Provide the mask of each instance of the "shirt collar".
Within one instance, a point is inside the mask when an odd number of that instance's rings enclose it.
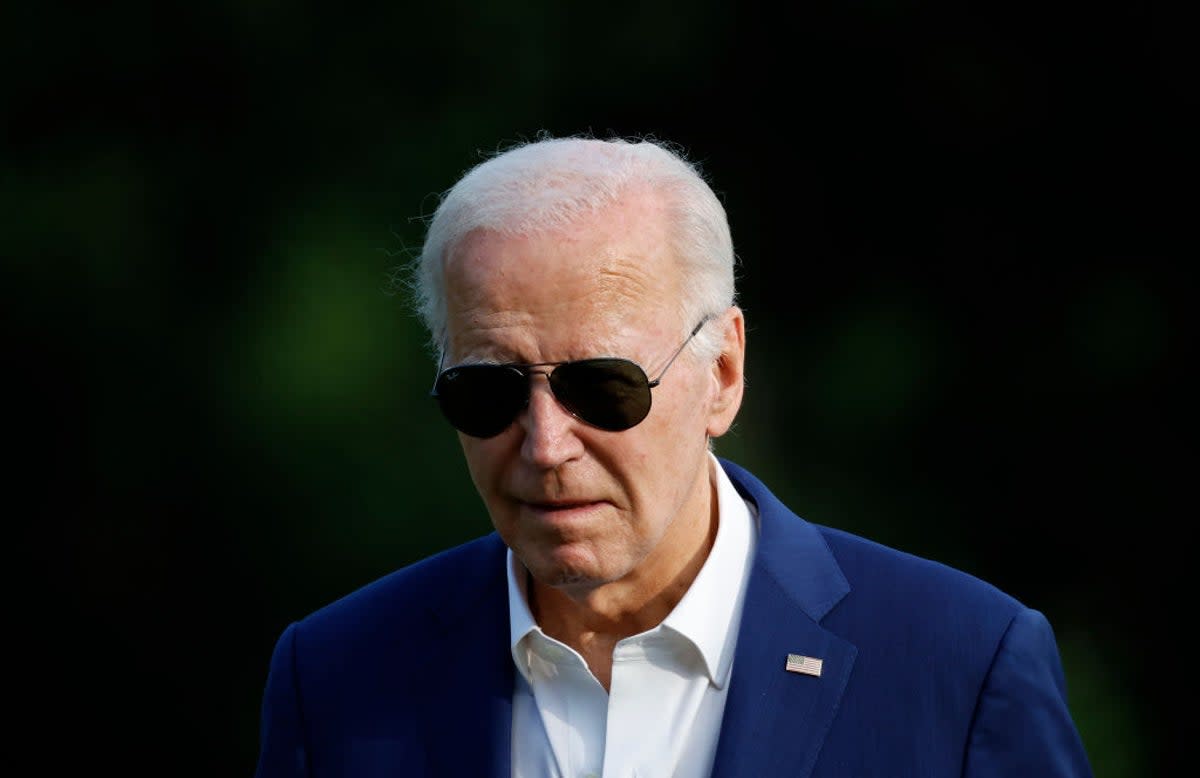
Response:
[[[532,679],[527,652],[524,648],[524,639],[527,634],[541,632],[534,619],[528,604],[526,587],[527,581],[527,572],[523,565],[518,561],[510,548],[506,556],[510,629],[510,649],[516,667],[527,682],[532,683]]]
[[[663,621],[663,625],[681,634],[694,644],[704,659],[711,682],[718,688],[723,687],[729,678],[744,592],[752,563],[756,534],[750,510],[716,459],[710,454],[712,470],[716,479],[719,519],[716,539],[707,559],[683,598]]]
[[[744,594],[756,543],[756,525],[748,505],[737,491],[714,456],[710,453],[710,470],[717,481],[718,525],[713,547],[689,589],[661,624],[693,643],[703,659],[710,681],[719,689],[726,684],[729,677]],[[516,668],[531,683],[531,676],[524,638],[531,633],[543,634],[529,608],[526,589],[527,573],[510,549],[506,558],[510,628],[510,648]]]

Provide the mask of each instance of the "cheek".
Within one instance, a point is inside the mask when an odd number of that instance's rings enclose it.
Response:
[[[626,496],[637,515],[644,516],[653,515],[678,499],[673,490],[681,483],[681,473],[692,465],[695,453],[692,448],[707,450],[703,438],[697,438],[699,447],[686,445],[694,423],[687,424],[687,429],[683,429],[684,419],[673,419],[665,414],[660,418],[632,430],[637,434],[622,442],[623,445],[609,452],[615,472],[619,473]]]
[[[685,475],[693,472],[708,452],[707,386],[699,377],[693,377],[693,384],[663,397],[662,407],[656,408],[644,424],[635,452],[630,452],[638,463],[635,470],[630,469],[651,492],[641,496],[662,503],[675,503],[690,487],[692,480]]]
[[[702,375],[692,373],[687,376],[689,383],[685,386],[672,386],[673,392],[663,392],[667,387],[661,386],[654,391],[663,393],[661,397],[655,397],[649,421],[655,437],[661,440],[666,439],[671,446],[687,445],[690,440],[706,438],[706,433],[710,401],[708,393],[709,385]]]
[[[496,490],[503,457],[501,453],[503,449],[497,443],[504,435],[484,440],[470,437],[459,433],[460,443],[469,472],[476,489],[485,499]]]

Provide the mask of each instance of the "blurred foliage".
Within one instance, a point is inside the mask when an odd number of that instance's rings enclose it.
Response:
[[[179,775],[249,774],[256,753],[258,701],[273,640],[288,622],[394,568],[490,529],[456,446],[427,395],[433,372],[423,330],[389,282],[421,240],[421,226],[441,191],[485,152],[541,131],[649,134],[679,142],[710,174],[732,221],[749,324],[748,386],[742,416],[716,450],[750,467],[804,518],[848,529],[973,571],[1046,612],[1060,634],[1073,707],[1101,778],[1158,774],[1181,758],[1185,735],[1169,708],[1183,649],[1162,632],[1165,598],[1182,589],[1182,547],[1167,536],[1184,465],[1170,454],[1191,411],[1179,356],[1190,343],[1190,213],[1180,195],[1194,178],[1191,84],[1180,76],[1188,48],[1167,9],[1090,7],[1085,11],[895,2],[760,10],[711,4],[584,7],[528,2],[499,5],[326,5],[283,3],[11,5],[0,13],[3,156],[0,160],[7,331],[15,345],[17,464],[9,473],[21,499],[17,615],[30,620],[22,656],[53,669],[28,675],[27,722],[60,721],[81,735],[74,757]]]

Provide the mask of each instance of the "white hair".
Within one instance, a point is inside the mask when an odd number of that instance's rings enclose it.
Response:
[[[662,203],[673,227],[673,253],[682,266],[683,288],[682,299],[665,303],[676,307],[685,334],[705,316],[718,314],[734,303],[736,295],[734,273],[735,257],[726,211],[697,166],[672,144],[652,139],[601,139],[579,135],[557,138],[545,135],[510,146],[469,169],[442,197],[428,224],[423,247],[410,269],[414,306],[430,334],[430,344],[440,359],[446,336],[445,261],[462,239],[476,229],[485,228],[513,236],[562,229],[635,191],[653,193]],[[695,336],[691,347],[704,358],[716,357],[722,343],[707,326]]]

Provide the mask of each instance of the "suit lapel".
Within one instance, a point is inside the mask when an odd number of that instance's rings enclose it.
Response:
[[[810,776],[845,688],[857,651],[854,646],[820,626],[820,620],[850,589],[819,531],[787,510],[762,484],[736,465],[721,461],[738,490],[757,506],[760,523],[759,541],[740,626],[733,669],[712,777],[719,778],[771,775]],[[822,659],[821,675],[817,676],[785,670],[788,653]]]
[[[772,775],[809,776],[842,695],[856,655],[856,649],[795,611],[795,606],[769,581],[758,575],[757,586],[752,582],[743,616],[712,778],[727,778]],[[786,671],[785,666],[789,652],[821,659],[823,664],[820,677]]]
[[[511,769],[511,701],[515,673],[509,647],[509,626],[503,543],[496,537],[494,546],[476,568],[450,596],[439,598],[442,603],[455,603],[455,608],[431,614],[439,638],[430,648],[437,653],[423,671],[424,677],[419,679],[426,701],[424,718],[426,751],[434,775],[475,776],[509,776]]]

